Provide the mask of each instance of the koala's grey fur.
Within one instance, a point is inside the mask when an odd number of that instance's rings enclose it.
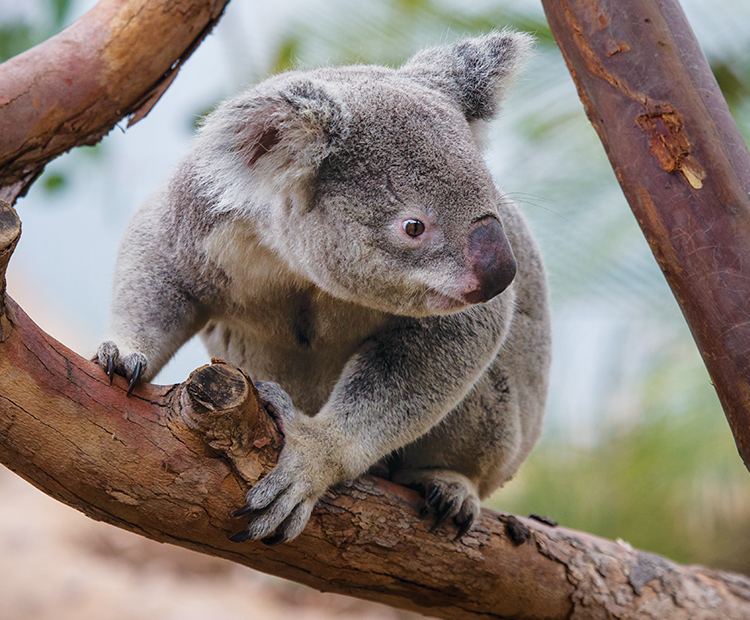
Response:
[[[206,120],[191,150],[169,182],[142,206],[129,225],[118,259],[109,333],[97,356],[100,364],[133,380],[149,380],[188,338],[200,331],[210,354],[244,367],[259,384],[262,397],[276,408],[283,422],[285,443],[276,468],[249,492],[245,509],[250,525],[234,539],[261,538],[273,544],[300,534],[317,500],[332,484],[356,477],[379,463],[395,481],[421,489],[439,521],[452,517],[463,535],[479,511],[479,501],[512,477],[539,436],[546,395],[550,340],[545,276],[539,252],[514,204],[496,188],[479,152],[484,125],[498,113],[500,99],[531,44],[526,35],[500,32],[419,53],[400,69],[360,66],[287,73],[270,79],[223,103]]]

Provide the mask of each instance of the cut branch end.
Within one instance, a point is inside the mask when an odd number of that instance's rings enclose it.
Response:
[[[261,407],[258,392],[249,377],[242,370],[215,358],[211,363],[194,371],[183,385],[180,399],[181,415],[188,427],[200,434],[208,446],[226,456],[243,479],[250,484],[254,484],[275,465],[277,456],[283,443],[283,438],[272,418]]]

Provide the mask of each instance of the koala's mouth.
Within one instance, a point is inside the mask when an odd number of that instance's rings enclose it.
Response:
[[[431,290],[431,294],[426,304],[430,310],[437,314],[450,314],[461,310],[471,305],[464,300],[448,295]]]

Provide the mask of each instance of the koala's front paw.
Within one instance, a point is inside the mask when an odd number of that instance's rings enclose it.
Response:
[[[111,341],[106,341],[100,345],[95,360],[105,371],[109,377],[110,384],[111,384],[115,373],[125,376],[129,381],[129,387],[126,395],[130,395],[133,389],[140,379],[145,374],[147,367],[147,359],[143,354],[136,352],[121,356],[117,345]]]
[[[330,485],[337,481],[333,475],[336,468],[326,464],[325,455],[331,452],[325,432],[318,428],[314,419],[296,411],[289,397],[276,383],[256,383],[263,403],[268,404],[277,418],[286,439],[275,468],[248,492],[245,506],[232,513],[232,517],[247,516],[249,521],[246,529],[230,537],[234,542],[259,539],[267,545],[276,545],[292,539],[301,533],[308,521],[314,506]]]

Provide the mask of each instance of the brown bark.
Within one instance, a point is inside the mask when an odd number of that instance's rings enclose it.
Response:
[[[543,0],[548,21],[575,81],[588,116],[598,132],[627,199],[681,307],[706,364],[746,466],[750,469],[750,321],[747,316],[750,290],[750,156],[706,60],[676,0]]]
[[[102,370],[46,335],[5,294],[5,269],[20,232],[20,221],[9,205],[0,203],[0,461],[47,493],[93,517],[154,539],[222,557],[323,590],[347,594],[446,618],[587,618],[591,617],[750,618],[750,580],[738,575],[679,565],[620,543],[514,516],[484,510],[476,527],[459,543],[447,525],[434,535],[419,516],[420,503],[415,493],[369,476],[329,491],[299,539],[272,549],[257,543],[232,544],[226,537],[243,526],[228,514],[243,503],[244,490],[272,467],[282,441],[272,420],[257,405],[254,388],[242,371],[218,361],[193,373],[185,384],[174,386],[140,385],[129,398],[122,377],[110,386]],[[225,2],[171,2],[106,0],[63,35],[0,66],[0,81],[9,87],[0,94],[0,185],[11,200],[21,194],[51,158],[76,144],[96,142],[122,115],[143,116],[167,87],[177,68],[220,15]],[[697,145],[691,116],[666,95],[635,115],[634,120],[667,184],[687,183],[693,192],[724,179]],[[723,218],[745,221],[744,202],[729,178],[732,211]],[[622,37],[604,40],[609,59],[624,55],[634,46]],[[600,30],[583,31],[572,21],[573,38],[586,49],[585,38],[597,39]],[[715,284],[741,279],[733,272],[703,278]],[[673,237],[663,233],[664,254],[671,258]],[[688,237],[711,239],[700,225]],[[650,197],[649,221],[661,222]],[[693,243],[705,263],[712,256]],[[616,89],[629,82],[603,80]],[[609,29],[607,12],[598,23]],[[703,285],[693,277],[684,287]],[[602,73],[586,51],[589,64]],[[567,2],[563,15],[573,14]]]
[[[271,469],[283,441],[272,419],[258,406],[254,387],[243,372],[218,360],[194,372],[185,384],[173,386],[141,385],[128,398],[126,381],[118,376],[111,387],[104,372],[42,332],[7,296],[0,320],[0,461],[49,495],[95,518],[151,538],[224,558],[322,590],[351,595],[443,618],[588,618],[593,617],[750,618],[750,579],[727,573],[677,565],[659,556],[630,549],[628,545],[514,516],[485,510],[476,526],[460,542],[453,541],[454,526],[444,526],[435,534],[419,515],[420,501],[414,492],[369,476],[337,487],[324,497],[303,534],[292,542],[271,549],[259,543],[232,544],[227,536],[243,528],[241,519],[230,519],[229,512],[243,504],[244,490]],[[0,203],[0,266],[4,265],[20,233],[20,224],[11,206]]]
[[[50,160],[77,145],[97,143],[121,118],[130,116],[130,125],[144,117],[176,76],[180,67],[217,22],[229,0],[101,0],[92,10],[58,35],[0,65],[0,197],[12,203],[25,192]]]

